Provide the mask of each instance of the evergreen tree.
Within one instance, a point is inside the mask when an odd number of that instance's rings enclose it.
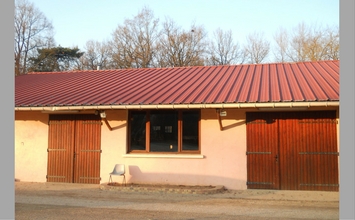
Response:
[[[29,59],[30,61],[30,65],[29,72],[45,72],[62,71],[71,70],[74,65],[84,53],[80,52],[78,48],[67,48],[59,46],[58,47],[38,49],[38,55]]]

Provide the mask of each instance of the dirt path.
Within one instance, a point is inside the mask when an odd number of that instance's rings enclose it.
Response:
[[[88,185],[68,185],[28,184],[23,183],[15,185],[15,219],[137,219],[247,219],[339,219],[339,202],[332,198],[333,194],[328,194],[325,192],[315,194],[328,198],[321,200],[308,197],[303,200],[299,198],[291,200],[286,198],[295,198],[296,194],[289,193],[273,195],[273,199],[266,194],[266,191],[249,192],[243,196],[239,193],[235,191],[227,191],[220,193],[205,195],[153,192],[129,192],[113,190],[101,190],[98,186]],[[264,192],[266,197],[262,198]]]

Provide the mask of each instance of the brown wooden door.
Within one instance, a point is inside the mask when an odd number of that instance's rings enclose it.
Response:
[[[74,117],[69,115],[50,115],[49,126],[49,140],[48,147],[47,180],[49,182],[65,182],[69,183],[73,182],[73,171],[74,139]]]
[[[297,112],[281,113],[279,123],[281,132],[282,130],[284,135],[280,135],[280,147],[282,153],[280,158],[281,176],[281,189],[286,190],[310,190],[339,191],[338,170],[338,158],[336,122],[336,118],[335,111],[315,111],[313,112]]]
[[[275,114],[262,114],[248,114],[247,119],[247,167],[247,186],[251,189],[279,189],[279,161],[278,136],[276,132],[278,126],[275,118]]]
[[[88,115],[82,115],[77,117],[75,131],[75,138],[74,173],[74,183],[100,183],[100,157],[101,151],[100,147],[101,127],[101,120],[99,120],[95,117],[88,117]]]
[[[100,147],[101,137],[101,122],[100,118],[94,115],[50,115],[49,126],[49,140],[48,155],[47,178],[48,182],[88,183],[100,183],[100,155],[101,151]]]
[[[316,111],[312,112],[286,112],[280,113],[256,112],[247,114],[247,146],[248,188],[253,189],[260,189],[305,190],[312,190],[335,191],[339,191],[338,178],[338,158],[335,111]],[[265,152],[272,152],[266,155],[251,156],[253,151]],[[277,155],[277,160],[272,163],[271,155]],[[268,181],[275,180],[279,183],[267,184]],[[255,146],[260,146],[257,150]],[[268,149],[274,150],[274,153]],[[271,171],[266,172],[269,168]],[[277,176],[276,180],[273,176]]]

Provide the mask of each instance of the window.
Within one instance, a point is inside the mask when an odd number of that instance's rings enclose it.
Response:
[[[171,110],[157,111],[159,110],[151,110],[149,111],[131,111],[129,115],[130,120],[129,123],[129,130],[128,134],[129,138],[129,143],[128,152],[137,152],[168,153],[200,153],[199,140],[199,127],[200,115],[199,111]]]

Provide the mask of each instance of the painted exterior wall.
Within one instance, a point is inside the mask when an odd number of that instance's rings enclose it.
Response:
[[[172,158],[170,154],[165,154],[166,156],[161,159],[161,154],[146,154],[144,155],[140,154],[135,157],[126,154],[126,138],[127,134],[126,121],[127,111],[106,111],[108,121],[113,129],[111,132],[104,124],[102,131],[102,139],[101,172],[102,182],[108,182],[109,174],[112,170],[115,163],[122,163],[126,165],[126,178],[127,182],[142,183],[155,183],[174,184],[197,185],[223,185],[228,188],[242,189],[246,189],[246,154],[245,111],[235,110],[227,110],[227,116],[222,118],[223,131],[221,131],[217,117],[216,109],[210,109],[201,111],[201,154],[204,158],[189,158],[182,155],[177,158]],[[114,177],[114,181],[121,181],[121,177]]]
[[[151,183],[197,185],[222,185],[229,189],[246,189],[247,169],[246,164],[246,134],[245,113],[248,109],[227,109],[227,116],[221,117],[223,129],[221,132],[215,109],[201,109],[201,154],[204,158],[191,158],[187,155],[155,154],[126,154],[127,142],[127,118],[128,112],[124,110],[106,110],[107,119],[112,129],[111,131],[103,122],[101,141],[101,165],[100,169],[101,183],[108,182],[109,174],[116,163],[122,163],[126,165],[126,179],[128,183]],[[47,164],[48,132],[48,114],[37,112],[15,112],[15,178],[21,181],[46,182]],[[115,182],[122,182],[122,177],[112,176]],[[324,110],[334,110],[339,108],[327,108]],[[338,124],[338,140],[339,144],[339,122]]]
[[[15,151],[15,180],[19,181],[34,182],[46,182],[47,166],[47,159],[48,137],[48,115],[35,112],[15,112]]]

